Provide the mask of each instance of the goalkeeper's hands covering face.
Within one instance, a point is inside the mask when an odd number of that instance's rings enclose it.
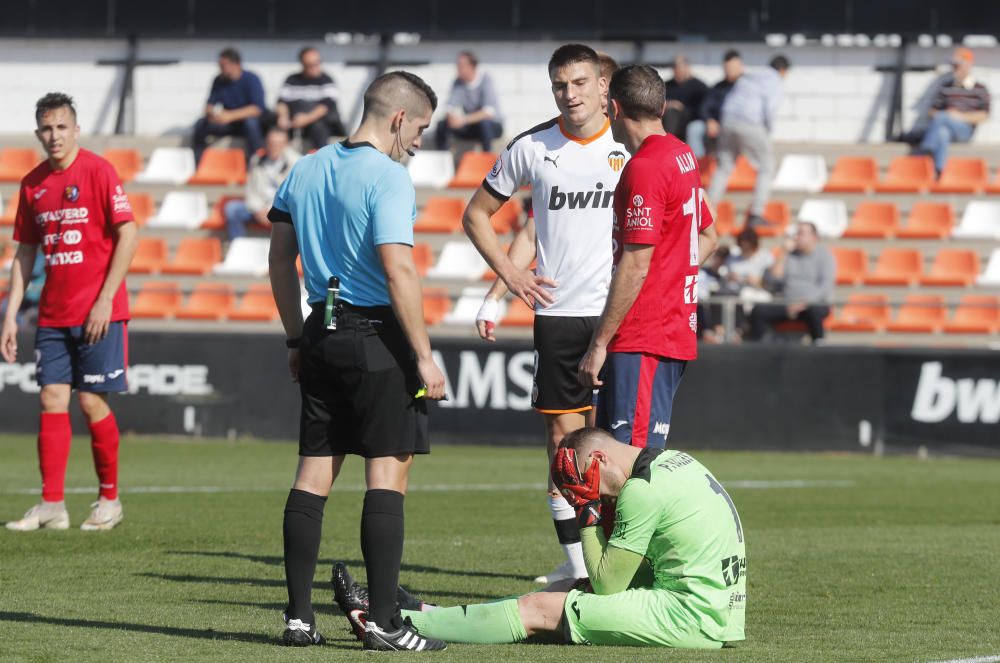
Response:
[[[551,466],[551,477],[559,491],[567,501],[576,511],[578,524],[580,528],[598,525],[601,521],[600,482],[600,465],[597,459],[593,460],[581,477],[577,461],[578,459],[575,448],[558,447]]]

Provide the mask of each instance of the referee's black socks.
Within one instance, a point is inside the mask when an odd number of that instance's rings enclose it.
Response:
[[[366,566],[369,592],[369,619],[385,630],[395,630],[401,626],[398,616],[396,596],[403,548],[404,528],[403,494],[395,491],[382,489],[370,489],[365,494],[361,523],[361,547]]]
[[[308,624],[315,624],[314,614],[311,602],[311,590],[317,563],[321,538],[323,514],[327,498],[297,489],[291,489],[286,502],[284,514],[283,529],[285,573],[289,599],[287,615],[288,619],[299,619]]]

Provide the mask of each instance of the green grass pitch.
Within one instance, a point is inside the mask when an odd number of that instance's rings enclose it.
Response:
[[[362,475],[360,459],[350,459],[328,504],[314,598],[327,647],[293,651],[276,645],[285,598],[280,533],[283,505],[297,459],[293,444],[124,440],[121,479],[127,519],[118,529],[104,534],[79,532],[95,487],[88,439],[76,438],[66,487],[79,490],[66,496],[74,526],[69,531],[20,534],[0,530],[0,661],[353,661],[359,652],[330,596],[330,562],[342,558],[363,578],[358,538]],[[445,660],[592,661],[930,661],[1000,654],[1000,600],[996,585],[1000,553],[1000,462],[983,460],[887,458],[835,455],[694,452],[727,486],[740,511],[747,537],[749,589],[746,642],[731,651],[699,652],[532,645],[477,646],[453,645],[442,655],[407,655]],[[432,456],[417,458],[407,501],[407,535],[401,583],[428,600],[448,605],[483,601],[533,590],[531,578],[561,562],[541,485],[545,470],[540,449],[438,446]],[[0,436],[0,521],[17,518],[38,498],[27,491],[38,486],[35,442],[30,436]]]

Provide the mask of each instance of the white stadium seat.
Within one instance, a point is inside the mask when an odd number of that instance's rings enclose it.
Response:
[[[483,287],[464,288],[451,310],[444,317],[442,321],[444,324],[457,325],[474,325],[476,318],[488,289]],[[507,303],[501,301],[497,319],[502,319],[506,313]]]
[[[959,225],[952,231],[952,236],[958,238],[973,238],[1000,239],[1000,202],[972,201],[966,206]]]
[[[978,285],[993,286],[1000,286],[1000,248],[993,249],[987,265],[983,273],[977,279]]]
[[[798,220],[810,222],[816,226],[817,230],[822,237],[833,238],[839,238],[844,232],[848,224],[848,216],[846,206],[842,200],[830,199],[808,199],[803,202],[798,214]]]
[[[782,160],[773,185],[774,191],[789,191],[813,193],[821,191],[826,182],[828,176],[826,163],[824,157],[820,155],[798,154],[788,154]]]
[[[480,255],[474,246],[468,241],[450,241],[445,244],[440,253],[437,263],[427,272],[427,277],[439,279],[468,280],[479,280],[489,267]]]
[[[135,182],[151,183],[184,184],[194,175],[196,168],[193,151],[186,147],[160,147],[154,149],[144,170],[135,176]]]
[[[412,181],[415,187],[446,188],[454,175],[454,158],[450,151],[419,150],[410,160],[407,167]]]
[[[268,274],[268,262],[269,238],[255,238],[241,237],[233,240],[230,245],[223,262],[214,267],[213,273],[217,274],[235,276],[250,276],[259,277]]]
[[[171,191],[166,194],[157,214],[148,220],[148,226],[152,228],[173,228],[194,229],[199,228],[209,215],[209,208],[206,195],[202,192],[190,191]]]

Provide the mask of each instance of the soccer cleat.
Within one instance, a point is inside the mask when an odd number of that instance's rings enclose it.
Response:
[[[547,574],[536,577],[533,581],[540,584],[548,585],[561,580],[570,579],[574,579],[578,576],[574,575],[572,564],[568,559],[561,565]]]
[[[363,640],[369,603],[367,589],[353,579],[343,562],[336,562],[333,567],[331,580],[334,591],[334,599],[340,609],[350,622],[352,631],[358,640]],[[397,587],[397,604],[400,609],[419,611],[425,604],[401,587]]]
[[[282,637],[283,643],[287,646],[294,646],[299,647],[325,644],[325,639],[317,630],[315,624],[306,623],[298,619],[289,619],[285,613],[282,617],[285,623],[286,627]]]
[[[68,513],[63,502],[49,503],[43,501],[27,511],[22,519],[6,523],[6,529],[13,531],[34,531],[42,528],[58,530],[68,529],[70,523]]]
[[[373,622],[367,622],[363,640],[363,650],[368,651],[442,651],[448,648],[444,641],[432,638],[423,637],[416,632],[407,619],[402,628],[392,632],[384,631]]]
[[[120,523],[123,519],[123,510],[122,505],[119,499],[109,500],[100,497],[99,500],[91,505],[93,510],[88,518],[81,525],[81,530],[86,531],[103,531],[112,529]]]

